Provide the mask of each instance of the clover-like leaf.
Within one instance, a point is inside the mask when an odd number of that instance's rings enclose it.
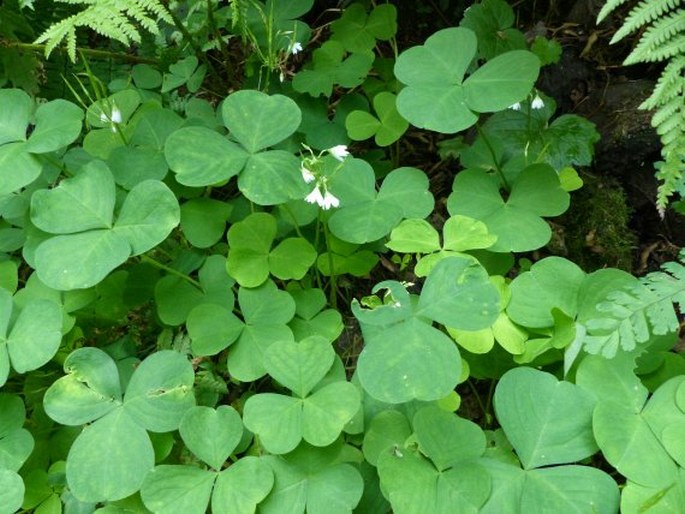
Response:
[[[335,84],[348,88],[354,88],[362,83],[371,69],[374,59],[374,55],[372,51],[357,52],[345,57],[344,45],[337,41],[328,40],[313,52],[312,64],[296,74],[292,83],[294,89],[299,92],[309,94],[315,97],[322,95],[330,98]]]
[[[245,456],[220,473],[216,481],[214,493],[212,497],[212,512],[218,514],[251,514],[255,512],[256,505],[262,501],[270,492],[274,483],[274,476],[272,470],[263,459],[250,456]]]
[[[538,75],[540,63],[537,57],[529,51],[515,50],[496,57],[479,68],[464,81],[465,73],[476,54],[477,41],[475,33],[468,28],[459,27],[440,30],[429,37],[423,45],[410,48],[398,57],[395,67],[395,73],[398,79],[407,85],[398,95],[397,106],[399,113],[415,126],[445,133],[455,133],[472,126],[478,119],[477,113],[501,110],[524,98],[530,91]],[[454,48],[459,48],[460,52],[454,52]]]
[[[177,352],[168,350],[155,352],[144,360],[136,369],[130,380],[125,394],[123,407],[135,421],[148,430],[155,432],[166,432],[177,429],[182,418],[187,410],[194,406],[195,400],[193,393],[194,374],[191,364],[185,356]]]
[[[497,236],[497,240],[488,250],[499,252],[513,251],[517,252],[533,250],[545,245],[551,238],[551,228],[541,217],[559,215],[567,209],[569,204],[569,195],[561,186],[556,172],[548,164],[534,164],[525,168],[511,184],[511,192],[506,200],[501,196],[497,178],[480,170],[469,169],[459,173],[455,179],[452,193],[448,199],[448,211],[453,215],[460,214],[474,218],[485,223],[490,233]]]
[[[144,428],[134,421],[125,409],[115,409],[91,425],[87,425],[71,446],[67,459],[66,472],[67,483],[75,496],[80,500],[86,502],[95,502],[125,498],[138,490],[148,472],[154,467],[154,452],[152,444]],[[108,462],[106,466],[102,465],[104,461]],[[127,434],[124,439],[120,434]]]
[[[372,101],[377,118],[368,112],[359,110],[353,111],[347,116],[345,124],[347,132],[351,139],[358,141],[373,137],[378,146],[387,146],[398,140],[408,128],[409,124],[398,112],[396,106],[396,98],[394,94],[386,91],[377,94]]]
[[[267,348],[277,341],[294,341],[292,330],[286,325],[293,318],[295,311],[295,303],[291,296],[285,291],[279,290],[272,281],[268,281],[256,288],[240,288],[238,294],[238,301],[245,321],[245,325],[237,341],[231,346],[227,359],[228,369],[232,376],[242,381],[253,381],[265,375],[267,371],[264,365],[264,356]]]
[[[350,514],[360,501],[364,488],[364,482],[357,468],[351,464],[336,462],[336,458],[340,453],[342,445],[333,445],[323,448],[318,448],[303,444],[287,456],[268,456],[264,458],[273,471],[275,479],[273,490],[260,506],[260,512],[267,514],[279,514],[283,512],[303,514],[304,512],[334,514]]]
[[[273,343],[265,352],[264,363],[268,373],[280,383],[302,398],[306,397],[314,387],[326,374],[334,362],[335,353],[330,343],[321,337],[314,336],[299,342],[283,341]]]
[[[344,241],[359,244],[376,240],[386,235],[404,218],[422,218],[428,215],[432,209],[434,201],[428,189],[428,180],[424,173],[417,169],[406,167],[395,169],[387,175],[377,194],[375,188],[375,182],[373,170],[369,164],[359,159],[348,159],[348,163],[332,178],[330,188],[332,193],[339,197],[341,205],[332,215],[329,220],[329,226],[332,233]]]
[[[593,410],[595,402],[591,395],[576,385],[566,382],[559,382],[553,375],[531,368],[522,367],[509,370],[499,382],[494,397],[495,411],[505,433],[515,449],[525,469],[553,464],[572,463],[593,455],[598,449],[593,436]]]
[[[34,449],[34,439],[30,432],[23,427],[26,420],[26,411],[21,397],[0,392],[0,470],[18,471]]]
[[[155,513],[182,514],[201,514],[206,513],[216,478],[216,474],[199,468],[183,465],[159,465],[147,474],[141,488],[141,497],[146,507]]]
[[[64,369],[67,374],[54,382],[45,394],[44,403],[46,413],[57,422],[67,425],[80,425],[100,418],[109,412],[115,409],[121,404],[122,394],[117,367],[111,357],[101,350],[95,348],[83,347],[69,354],[64,363]]]
[[[21,476],[12,470],[6,469],[0,469],[0,505],[2,505],[2,509],[3,514],[12,514],[20,509],[24,498],[25,486]]]
[[[391,4],[382,4],[375,7],[368,15],[363,5],[355,2],[344,10],[342,16],[331,24],[332,35],[330,39],[341,42],[348,52],[360,52],[373,50],[377,40],[387,41],[393,37],[397,29],[397,11],[395,6]]]
[[[210,198],[193,198],[186,202],[181,207],[181,215],[180,224],[185,236],[192,245],[197,248],[209,248],[218,242],[222,237],[226,229],[226,222],[232,210],[231,204]]]
[[[215,409],[204,406],[193,407],[186,411],[179,425],[179,432],[188,448],[199,458],[206,462],[216,470],[220,470],[222,465],[231,454],[240,441],[243,433],[242,421],[236,410],[229,406],[223,405]]]
[[[255,213],[232,225],[228,232],[229,249],[227,267],[228,272],[243,287],[256,287],[263,283],[268,277],[270,273],[281,279],[301,279],[316,259],[316,252],[310,243],[302,238],[290,238],[284,240],[272,250],[271,248],[277,233],[276,220],[272,215],[265,213]]]

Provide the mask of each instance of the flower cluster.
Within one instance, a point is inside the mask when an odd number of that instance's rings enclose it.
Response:
[[[536,91],[534,96],[530,104],[531,109],[536,110],[542,109],[545,105],[543,100],[540,96],[538,92]],[[516,110],[514,111],[519,111],[522,107],[520,102],[517,102],[509,106],[509,109]]]
[[[327,210],[333,207],[339,207],[340,203],[339,199],[330,192],[328,188],[328,177],[319,174],[316,170],[320,164],[323,152],[316,157],[308,147],[306,147],[310,152],[310,156],[304,158],[300,169],[302,177],[305,183],[309,184],[314,183],[314,187],[310,193],[304,198],[306,202],[319,205],[322,209]],[[346,145],[337,145],[324,151],[342,163],[346,157],[350,155]]]

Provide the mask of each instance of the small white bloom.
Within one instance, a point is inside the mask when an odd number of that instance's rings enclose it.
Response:
[[[349,152],[346,145],[337,145],[327,150],[334,158],[342,162],[350,153]]]
[[[324,198],[321,193],[318,183],[311,192],[305,199],[305,201],[312,204],[316,203],[322,207],[324,203]]]
[[[310,183],[314,181],[315,179],[315,175],[308,169],[302,165],[300,169],[303,179],[306,183]]]
[[[531,108],[536,110],[541,109],[544,107],[544,102],[537,92],[531,104]]]
[[[113,123],[121,123],[122,121],[122,117],[121,112],[115,105],[112,109],[111,118],[110,118]]]
[[[517,102],[513,104],[508,108],[516,111],[518,111],[521,109],[521,105],[520,102]]]
[[[293,43],[290,48],[290,52],[294,55],[295,55],[303,50],[301,43],[296,41],[296,42]]]
[[[327,210],[331,207],[337,208],[340,204],[339,199],[332,194],[326,190],[325,194],[323,198],[323,204],[320,204],[323,209]]]
[[[100,116],[100,121],[104,123],[106,123],[110,121],[110,120],[107,115],[103,112],[102,112]]]
[[[282,84],[284,82],[285,78],[284,72],[282,71],[281,70],[279,76],[279,80]]]

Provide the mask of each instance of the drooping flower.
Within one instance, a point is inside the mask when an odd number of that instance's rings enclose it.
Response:
[[[521,105],[520,102],[517,102],[509,106],[509,109],[516,111],[518,111],[521,109]]]
[[[310,183],[314,181],[316,177],[315,176],[312,172],[303,165],[302,164],[300,169],[302,176],[305,183]]]
[[[537,92],[534,98],[531,103],[531,108],[536,110],[541,109],[544,107],[544,102]]]
[[[323,199],[323,204],[320,204],[323,209],[327,210],[331,207],[337,208],[340,204],[339,199],[332,194],[326,189]]]
[[[327,150],[334,158],[342,162],[350,154],[348,150],[346,145],[337,145]]]
[[[291,44],[290,48],[290,52],[294,55],[304,50],[300,42],[295,41]]]
[[[323,207],[324,202],[324,198],[321,192],[318,183],[311,192],[305,197],[305,201],[312,204],[316,203]]]

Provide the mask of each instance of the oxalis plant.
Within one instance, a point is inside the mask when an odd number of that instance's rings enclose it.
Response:
[[[248,1],[221,8],[209,1],[171,15],[186,53],[167,70],[140,63],[105,86],[92,71],[89,80],[66,79],[77,100],[37,100],[18,88],[0,91],[0,513],[340,513],[656,513],[685,511],[685,362],[673,348],[680,324],[674,307],[685,304],[685,255],[641,280],[614,268],[587,273],[567,259],[550,256],[528,264],[520,257],[545,246],[553,235],[547,219],[564,213],[581,181],[575,169],[590,164],[598,135],[591,123],[575,115],[555,115],[555,102],[534,87],[540,67],[558,58],[558,44],[539,38],[530,44],[514,26],[514,12],[503,0],[485,0],[469,8],[460,26],[439,30],[419,45],[399,50],[395,6],[349,4],[314,43],[302,18],[313,2]],[[452,158],[453,186],[443,205],[437,205],[425,170],[403,165],[402,139],[410,126],[443,134],[440,154]],[[205,52],[226,50],[231,36],[251,54],[240,89],[209,102],[201,92],[217,66]],[[367,290],[365,280],[381,260],[397,263],[398,275]],[[481,410],[463,408],[462,395]]]

